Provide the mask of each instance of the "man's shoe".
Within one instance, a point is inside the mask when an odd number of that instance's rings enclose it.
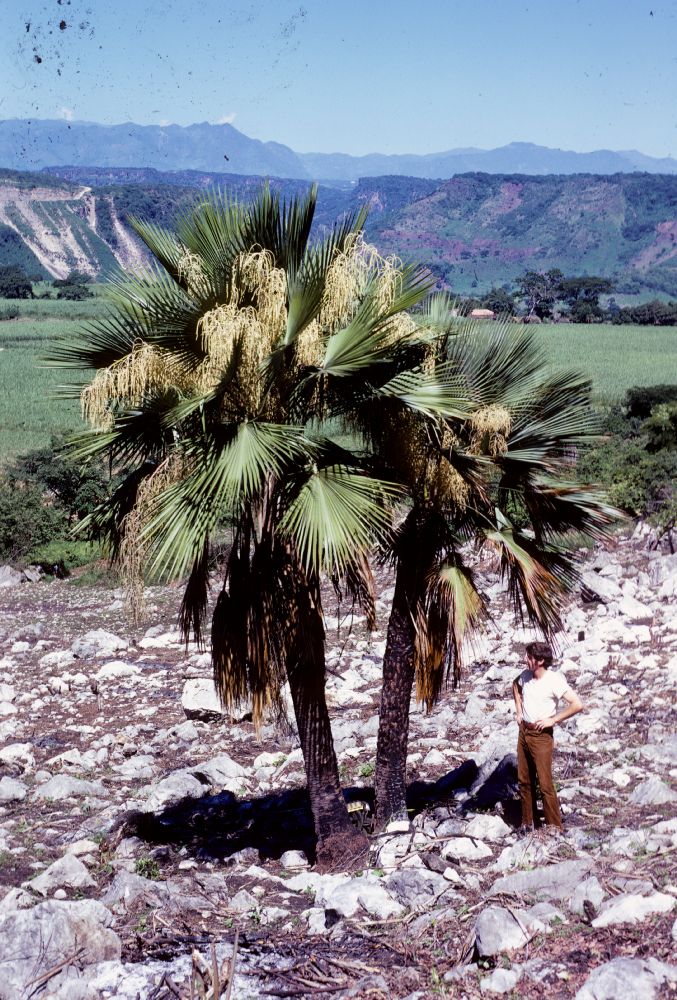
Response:
[[[519,839],[532,835],[534,833],[534,829],[533,825],[523,824],[518,828],[516,832]]]

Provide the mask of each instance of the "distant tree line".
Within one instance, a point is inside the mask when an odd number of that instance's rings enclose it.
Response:
[[[464,312],[479,308],[490,309],[497,315],[518,315],[526,322],[561,320],[578,323],[610,322],[616,324],[660,325],[677,325],[677,302],[654,300],[634,306],[620,307],[612,297],[604,307],[599,300],[603,296],[609,296],[615,287],[611,280],[597,276],[565,276],[560,269],[554,268],[544,272],[529,270],[516,280],[513,291],[508,285],[492,288],[482,296],[463,299]]]
[[[0,267],[0,298],[11,299],[29,299],[35,297],[33,286],[35,282],[42,281],[42,276],[28,275],[20,268],[15,266]],[[88,286],[90,279],[88,275],[73,270],[66,278],[53,280],[51,284],[56,293],[56,298],[77,301],[91,297],[93,293]],[[40,297],[53,298],[49,290]]]

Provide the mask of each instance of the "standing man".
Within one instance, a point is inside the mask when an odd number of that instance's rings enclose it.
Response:
[[[512,687],[519,727],[518,750],[518,778],[522,810],[522,832],[540,826],[536,800],[536,778],[539,783],[543,801],[545,824],[561,829],[562,823],[560,808],[552,777],[553,727],[583,710],[583,705],[568,683],[563,673],[550,670],[554,655],[548,643],[532,642],[526,646],[526,667],[515,680]],[[557,703],[562,697],[568,704],[563,711],[556,713]]]

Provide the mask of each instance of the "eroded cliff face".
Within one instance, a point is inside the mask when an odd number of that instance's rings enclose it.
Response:
[[[95,279],[117,263],[124,268],[139,266],[143,260],[141,245],[121,221],[110,196],[106,197],[108,214],[115,239],[107,238],[100,232],[98,210],[104,197],[96,195],[88,186],[79,186],[67,189],[45,186],[32,188],[0,183],[0,224],[8,227],[16,233],[39,262],[54,278],[64,278],[75,270]]]

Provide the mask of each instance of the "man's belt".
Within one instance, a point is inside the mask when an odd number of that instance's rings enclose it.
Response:
[[[522,720],[522,725],[528,730],[541,731],[535,722],[533,723]]]

